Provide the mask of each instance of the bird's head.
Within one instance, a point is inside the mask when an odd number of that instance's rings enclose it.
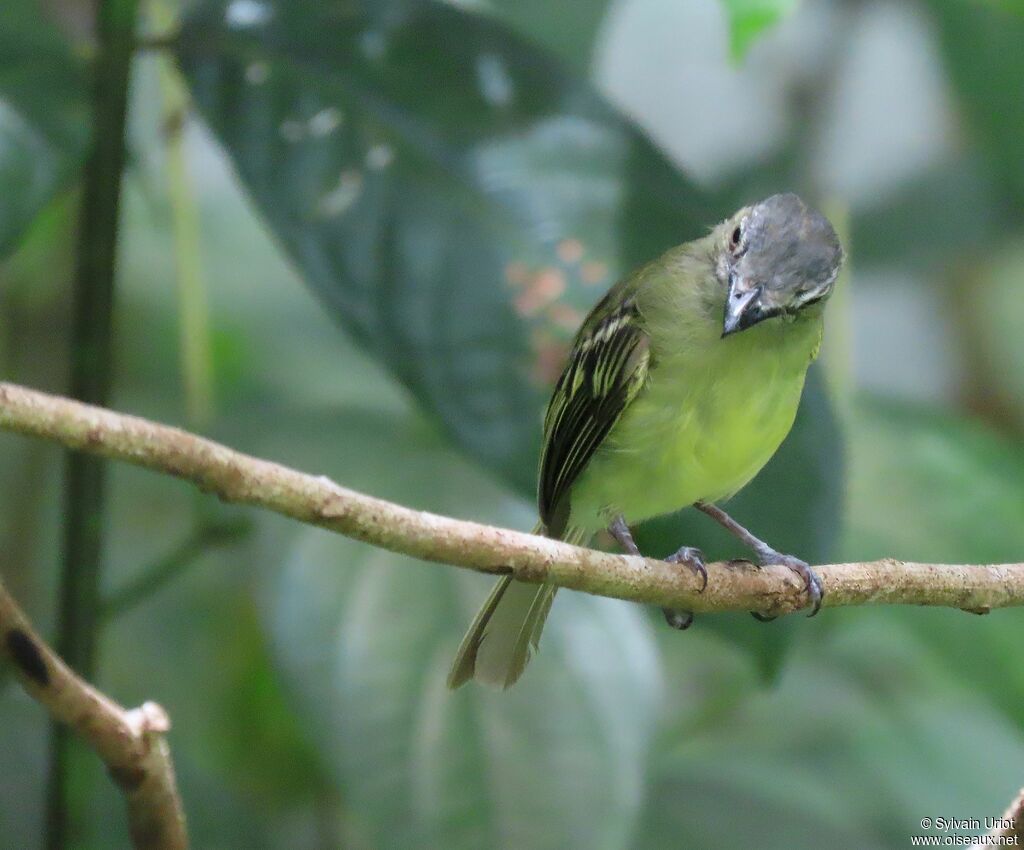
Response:
[[[723,337],[749,328],[765,320],[779,316],[794,317],[809,309],[818,309],[832,292],[844,255],[838,238],[831,224],[824,216],[808,207],[796,194],[777,194],[743,209],[716,229],[722,242],[717,265],[718,278],[727,291],[723,324]]]

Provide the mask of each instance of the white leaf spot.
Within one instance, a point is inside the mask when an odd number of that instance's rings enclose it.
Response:
[[[508,105],[514,97],[514,87],[505,62],[501,57],[493,53],[484,53],[477,57],[476,67],[479,87],[485,100],[492,105],[502,107]]]
[[[350,209],[357,200],[361,192],[363,181],[362,173],[354,169],[349,169],[340,173],[337,186],[322,196],[318,202],[316,212],[321,216],[329,217],[339,215]]]
[[[374,170],[381,170],[389,166],[394,161],[394,153],[393,148],[389,145],[381,143],[371,146],[366,153],[365,160],[367,168]]]
[[[368,30],[363,32],[360,38],[360,46],[365,57],[374,60],[381,58],[386,50],[386,41],[384,36],[381,32],[374,30]]]
[[[268,80],[270,73],[270,69],[268,63],[261,61],[254,61],[247,66],[245,72],[245,78],[248,83],[252,85],[261,85]]]
[[[255,0],[233,0],[227,7],[225,13],[225,20],[228,26],[238,29],[262,25],[268,22],[272,16],[273,11],[269,4]]]
[[[309,120],[308,124],[309,134],[314,137],[322,137],[328,135],[339,127],[343,120],[343,115],[341,111],[334,107],[328,107],[318,112]]]

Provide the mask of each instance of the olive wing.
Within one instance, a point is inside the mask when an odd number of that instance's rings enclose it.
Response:
[[[549,536],[560,537],[565,533],[570,511],[571,487],[646,379],[649,361],[649,345],[634,299],[627,298],[614,307],[608,307],[614,289],[594,310],[577,335],[568,363],[556,386],[544,419],[544,446],[541,459],[538,493],[540,515]]]

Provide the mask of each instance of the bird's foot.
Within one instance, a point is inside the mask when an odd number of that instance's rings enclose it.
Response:
[[[669,608],[663,608],[662,610],[667,624],[671,627],[678,630],[687,630],[693,622],[694,616],[692,612]]]
[[[702,581],[700,593],[706,588],[708,579],[707,572],[702,551],[696,547],[683,546],[674,553],[665,558],[666,562],[686,565],[697,575],[701,577]],[[669,608],[662,609],[667,625],[678,630],[685,630],[693,624],[694,616],[692,612]]]
[[[703,578],[701,592],[707,586],[707,572],[704,564],[703,553],[698,549],[691,547],[683,547],[664,560],[673,563],[684,563]],[[626,551],[634,555],[641,554],[623,517],[620,515],[615,517],[607,529]],[[693,613],[676,609],[662,608],[668,626],[678,630],[686,630],[692,623],[694,618]]]
[[[812,610],[808,616],[814,617],[820,610],[824,593],[820,578],[811,566],[806,562],[792,555],[781,553],[767,546],[757,549],[760,565],[781,565],[789,568],[804,580],[805,588]],[[763,616],[759,617],[755,612],[755,617],[761,620]]]
[[[700,593],[706,588],[708,580],[708,576],[705,564],[703,552],[698,548],[687,546],[683,546],[674,553],[665,558],[665,561],[671,563],[684,564],[690,568],[695,574],[701,577],[702,581]]]

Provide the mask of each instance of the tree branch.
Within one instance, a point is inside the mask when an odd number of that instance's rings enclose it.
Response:
[[[104,762],[111,776],[126,796],[131,836],[135,847],[156,850],[184,850],[188,845],[185,823],[168,746],[164,737],[170,726],[167,715],[159,705],[150,701],[135,709],[126,710],[79,678],[38,636],[20,608],[0,581],[0,653],[7,657],[27,692],[47,708],[54,719],[69,726],[90,744]]]
[[[552,584],[589,593],[699,612],[754,610],[768,614],[785,614],[803,607],[806,600],[798,579],[785,567],[754,568],[741,562],[708,564],[708,588],[700,593],[700,580],[690,571],[664,561],[605,553],[523,533],[417,511],[341,487],[326,478],[306,474],[245,454],[178,429],[6,383],[0,383],[0,428],[54,441],[72,448],[124,461],[186,480],[228,502],[258,506],[396,552],[492,574],[511,574],[523,582]],[[903,604],[949,606],[981,613],[1000,607],[1024,605],[1024,564],[978,565],[924,564],[885,559],[873,562],[817,566],[825,591],[824,605]]]

